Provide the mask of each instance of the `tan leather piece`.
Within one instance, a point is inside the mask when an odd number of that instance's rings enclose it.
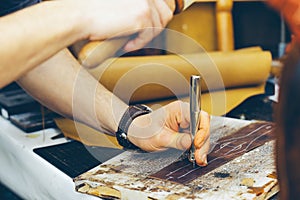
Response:
[[[215,9],[215,3],[211,2],[206,2],[204,3],[195,3],[182,13],[175,15],[168,25],[167,28],[182,34],[182,35],[186,37],[179,37],[171,32],[166,32],[166,49],[177,49],[179,53],[194,53],[199,51],[198,46],[192,45],[186,42],[188,38],[193,39],[207,51],[216,51],[218,48],[216,20]]]
[[[54,120],[60,130],[61,130],[65,137],[80,141],[84,144],[88,145],[89,146],[98,146],[116,148],[121,148],[121,147],[118,143],[115,137],[100,132],[90,127],[78,122],[75,122],[69,119],[65,118],[58,118]]]
[[[189,80],[190,76],[200,74],[203,80],[202,87],[202,91],[212,91],[225,88],[244,87],[246,86],[259,85],[265,82],[269,75],[272,61],[270,52],[257,50],[256,47],[248,51],[244,50],[225,52],[214,52],[184,55],[185,56],[174,55],[152,56],[126,57],[115,59],[107,59],[104,63],[93,69],[88,71],[107,88],[126,102],[133,103],[143,101],[149,101],[188,95],[189,89]]]
[[[118,50],[128,42],[130,38],[129,36],[125,36],[123,37],[118,37],[109,39],[102,41],[92,41],[83,46],[81,50],[79,51],[78,55],[78,59],[79,61],[82,65],[90,68],[95,66],[95,64],[100,63],[105,60],[114,56],[117,51]]]
[[[221,91],[215,91],[210,93],[206,93],[202,94],[201,99],[201,108],[205,111],[212,115],[216,116],[220,116],[224,115],[236,107],[246,99],[249,97],[260,94],[264,94],[264,90],[265,84],[260,85],[248,87],[244,87],[229,89]],[[163,106],[177,99],[169,99],[167,100],[153,102],[146,104],[149,106],[153,109],[155,109],[161,106]],[[179,100],[181,100],[185,102],[189,102],[189,96],[184,96],[186,97],[180,97]]]

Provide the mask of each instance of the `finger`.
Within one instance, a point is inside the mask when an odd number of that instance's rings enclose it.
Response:
[[[145,25],[141,31],[140,29],[138,36],[134,39],[130,41],[125,45],[124,49],[127,51],[131,51],[139,49],[143,47],[148,43],[150,42],[152,38],[156,35],[155,32],[158,32],[154,29],[157,27],[162,27],[162,25],[160,23],[160,18],[159,14],[156,10],[155,6],[152,3],[154,2],[150,1],[151,10],[148,21],[148,24]]]
[[[201,111],[200,116],[201,114],[200,121],[199,130],[197,132],[194,140],[194,144],[196,148],[201,148],[201,147],[206,141],[209,137],[210,131],[210,118],[209,114],[203,111]]]
[[[190,120],[189,103],[185,102],[179,102],[181,103],[181,107],[182,111],[181,112],[181,116],[182,116],[179,122],[179,125],[181,129],[186,130],[190,128]]]
[[[146,28],[141,32],[139,33],[137,37],[130,41],[124,46],[124,50],[128,52],[137,50],[143,47],[150,42],[153,37],[154,37],[153,28]]]
[[[160,17],[160,23],[162,27],[165,27],[172,18],[173,16],[173,10],[175,10],[175,4],[174,0],[170,2],[171,1],[165,1],[157,0],[152,2],[155,4],[156,10],[158,13]]]
[[[186,133],[182,133],[176,132],[170,129],[162,135],[161,136],[159,140],[161,148],[162,147],[173,148],[181,150],[185,150],[189,148],[190,148],[192,142],[191,139],[190,134]]]
[[[209,139],[207,139],[203,146],[201,148],[197,148],[195,152],[195,156],[196,162],[199,166],[206,166],[207,164],[207,155],[209,150],[210,144],[210,143]]]
[[[138,36],[134,40],[130,41],[125,45],[124,50],[127,51],[131,51],[139,49],[143,47],[148,43],[156,36],[160,33],[170,20],[172,19],[173,13],[170,7],[163,1],[160,0],[156,1],[150,1],[152,9],[151,10],[151,18],[148,25],[144,27],[147,29],[141,31]]]
[[[174,148],[181,150],[185,150],[189,148],[190,148],[190,147],[192,143],[192,141],[189,133],[177,133],[175,137],[176,137],[176,143],[173,143],[171,147]]]

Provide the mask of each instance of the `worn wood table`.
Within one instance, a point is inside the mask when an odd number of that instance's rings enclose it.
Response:
[[[249,133],[243,133],[244,136],[235,134],[250,124],[252,125],[258,122],[219,117],[213,117],[211,122],[211,150],[209,157],[213,158],[217,152],[224,148],[227,148],[226,153],[223,152],[223,158],[227,158],[238,153],[239,155],[233,157],[226,162],[209,170],[205,173],[201,173],[201,169],[196,169],[200,171],[192,176],[191,180],[180,183],[171,179],[167,180],[157,178],[156,173],[165,170],[167,166],[177,161],[183,153],[178,151],[172,150],[160,153],[152,153],[126,152],[81,175],[74,179],[77,192],[85,193],[104,198],[115,199],[223,199],[268,199],[279,191],[275,168],[273,152],[274,144],[273,136],[268,135],[275,129],[271,122],[264,125],[265,131],[261,132],[260,128],[255,128],[249,129]],[[250,148],[253,143],[256,143],[258,138],[262,139],[260,144],[256,147]],[[250,136],[253,132],[255,135],[246,142],[241,138]],[[212,159],[209,158],[209,167],[213,165]],[[233,145],[233,141],[242,143],[238,145]],[[174,172],[169,166],[170,173]],[[182,167],[186,169],[189,167]]]

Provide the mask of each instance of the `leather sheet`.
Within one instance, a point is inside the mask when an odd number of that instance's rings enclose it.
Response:
[[[249,50],[243,50],[227,52],[215,52],[181,55],[142,56],[134,57],[125,57],[108,59],[104,63],[93,69],[88,71],[107,88],[123,100],[130,103],[150,101],[168,98],[178,97],[188,95],[189,89],[189,80],[191,75],[201,75],[203,80],[202,85],[203,92],[209,92],[226,89],[240,87],[256,86],[264,83],[268,77],[270,72],[272,59],[270,52],[251,49]]]
[[[204,167],[197,166],[193,168],[193,165],[187,158],[173,163],[159,171],[149,176],[152,177],[170,181],[183,184],[191,181],[217,168],[234,159],[255,148],[264,144],[269,141],[275,139],[274,130],[274,124],[270,123],[254,123],[242,128],[235,133],[220,139],[215,146],[212,151],[208,156],[208,166]]]

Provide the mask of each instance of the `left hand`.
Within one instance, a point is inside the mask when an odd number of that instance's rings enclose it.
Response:
[[[66,2],[69,3],[71,8],[81,11],[82,15],[80,25],[80,30],[85,30],[82,34],[83,39],[94,40],[104,40],[112,37],[125,36],[135,34],[137,35],[124,46],[124,51],[131,51],[139,49],[143,47],[162,31],[172,18],[175,7],[175,0],[168,0],[164,1],[160,0],[111,0],[107,1],[89,0],[88,2],[79,0],[70,0]],[[112,11],[117,14],[112,14]]]
[[[189,130],[190,121],[189,104],[181,101],[175,101],[149,114],[135,118],[129,128],[128,133],[128,139],[137,146],[146,151],[161,151],[170,148],[174,148],[184,150],[190,148],[192,142]],[[201,110],[201,119],[198,132],[197,133],[194,140],[194,144],[196,149],[195,153],[196,163],[201,166],[207,165],[207,155],[209,148],[209,142],[210,116],[205,112]]]

